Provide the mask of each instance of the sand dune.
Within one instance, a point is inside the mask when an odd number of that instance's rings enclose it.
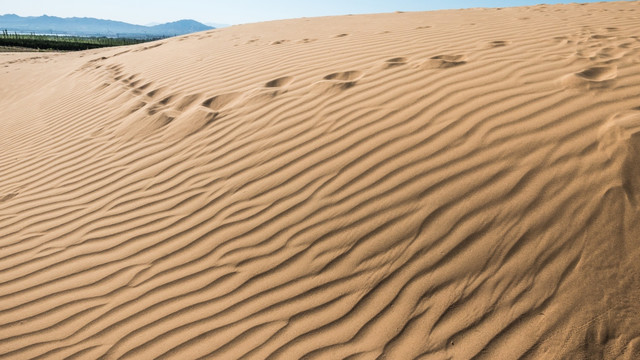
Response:
[[[243,25],[128,47],[59,54],[0,53],[0,358],[13,359],[199,359],[640,359],[640,3],[620,2],[312,18]]]

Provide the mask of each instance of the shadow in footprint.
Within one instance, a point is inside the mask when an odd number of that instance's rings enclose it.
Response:
[[[322,78],[324,79],[315,83],[312,85],[312,94],[330,94],[339,92],[350,88],[356,85],[357,83],[363,76],[362,72],[355,70],[350,71],[330,73]]]
[[[18,192],[10,192],[10,193],[2,195],[0,195],[0,203],[7,201],[17,196],[18,194]]]
[[[403,57],[394,57],[396,58],[392,58],[385,61],[383,67],[386,68],[390,68],[408,64],[407,63],[407,58]]]
[[[126,140],[130,140],[136,138],[141,138],[146,137],[152,134],[171,123],[175,118],[175,113],[162,111],[149,115],[134,113],[125,118],[117,127],[114,132],[114,135]]]
[[[438,55],[432,57],[425,61],[420,65],[420,68],[425,69],[441,69],[454,67],[466,64],[467,63],[466,59],[464,55]]]
[[[562,84],[568,87],[587,89],[595,89],[608,88],[614,85],[617,75],[617,67],[613,64],[608,66],[594,66],[575,73],[564,76],[561,80]]]
[[[289,76],[283,76],[266,82],[263,86],[250,91],[246,95],[247,100],[251,103],[255,103],[269,100],[275,97],[288,91],[287,86],[293,82],[293,77]]]
[[[241,96],[241,92],[231,92],[228,93],[217,95],[209,98],[204,101],[201,105],[215,111],[221,111],[231,106],[240,101]]]
[[[188,95],[184,96],[178,100],[174,106],[175,109],[179,111],[183,111],[198,100],[201,96],[200,94],[190,94],[192,95]]]
[[[488,43],[488,47],[490,48],[494,48],[507,46],[510,42],[509,41],[497,40],[496,41],[492,41]]]
[[[582,78],[586,79],[590,81],[603,81],[612,79],[617,76],[617,70],[615,66],[596,66],[584,70],[577,73],[575,75]]]
[[[358,71],[352,70],[354,71],[339,72],[333,73],[325,76],[324,79],[327,80],[350,81],[354,81],[360,78],[362,74],[360,71]]]
[[[214,122],[218,116],[218,112],[205,109],[201,108],[194,108],[184,112],[179,115],[168,124],[164,130],[164,137],[171,140],[176,140],[184,138],[199,131],[201,129]]]
[[[289,84],[293,81],[293,77],[289,76],[284,76],[267,82],[265,85],[266,88],[278,88],[283,87]]]

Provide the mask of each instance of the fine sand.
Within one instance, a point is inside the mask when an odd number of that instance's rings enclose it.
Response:
[[[310,18],[242,25],[133,46],[68,53],[0,53],[0,358],[5,359],[267,359],[639,359],[640,351],[640,2],[622,2]]]

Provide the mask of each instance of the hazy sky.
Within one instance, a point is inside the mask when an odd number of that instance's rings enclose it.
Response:
[[[37,16],[45,14],[52,16],[69,17],[91,17],[123,21],[136,24],[160,23],[185,19],[192,19],[206,23],[216,23],[237,24],[278,19],[333,15],[403,11],[418,11],[444,9],[478,7],[500,7],[530,5],[541,3],[595,2],[600,0],[576,0],[570,1],[534,0],[356,0],[186,0],[0,0],[0,14],[14,13],[23,16]]]

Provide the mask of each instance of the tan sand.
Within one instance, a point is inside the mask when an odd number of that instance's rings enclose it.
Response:
[[[640,2],[621,2],[299,19],[237,26],[137,46],[58,54],[0,54],[0,358],[5,359],[196,359],[519,359],[639,359],[640,347]]]

